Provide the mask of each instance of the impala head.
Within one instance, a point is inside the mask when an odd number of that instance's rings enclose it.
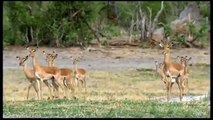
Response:
[[[174,43],[170,42],[170,38],[168,37],[167,39],[161,40],[161,41],[159,45],[164,48],[163,54],[165,54],[169,53],[171,48],[172,48],[173,44]]]
[[[39,47],[35,48],[30,48],[28,47],[27,49],[29,52],[30,53],[29,56],[34,57],[36,52],[38,48]]]
[[[20,56],[16,56],[16,59],[19,60],[19,64],[20,66],[24,66],[25,63],[28,58],[28,56],[27,56],[23,58],[18,57]]]
[[[72,59],[74,65],[80,62],[81,57],[79,57],[75,58],[71,56],[70,58]]]
[[[161,69],[163,69],[164,65],[164,63],[158,63],[158,61],[155,61],[156,67],[157,67]]]
[[[164,68],[164,64],[163,63],[159,63],[159,68],[162,69]]]
[[[57,58],[58,54],[55,54],[54,56],[55,51],[53,51],[53,54],[49,53],[45,53],[47,52],[43,51],[43,54],[46,55],[46,60],[47,62],[51,61],[52,62]]]
[[[187,66],[189,61],[193,58],[189,57],[188,59],[188,56],[184,56],[186,57],[181,57],[180,60],[181,64],[185,66]]]

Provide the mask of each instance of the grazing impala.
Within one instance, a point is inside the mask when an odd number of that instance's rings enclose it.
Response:
[[[171,51],[172,43],[168,42],[168,40],[166,41],[162,40],[162,41],[160,45],[160,46],[164,47],[164,52],[163,50],[164,58],[164,62],[165,68],[164,66],[164,71],[167,77],[168,75],[170,79],[167,82],[167,101],[171,100],[170,99],[171,93],[171,89],[174,82],[176,82],[178,85],[178,87],[180,91],[179,97],[180,95],[180,101],[182,101],[183,95],[183,91],[185,88],[183,78],[184,71],[184,67],[180,64],[176,63],[173,63],[171,57]]]
[[[36,94],[38,98],[38,89],[36,85],[36,78],[34,72],[36,72],[32,69],[29,69],[27,66],[27,64],[28,56],[27,56],[23,58],[22,58],[18,56],[16,56],[17,60],[19,60],[19,65],[24,67],[23,68],[23,69],[25,76],[30,83],[29,87],[28,85],[27,96],[27,101],[29,97],[29,92],[31,88],[32,87],[33,87],[36,93]]]
[[[62,83],[60,81],[61,77],[60,74],[61,74],[59,69],[55,67],[50,67],[44,66],[38,63],[37,59],[36,52],[37,49],[31,49],[27,48],[29,51],[33,61],[33,65],[35,72],[35,76],[38,78],[37,81],[38,86],[39,90],[39,99],[42,99],[42,83],[43,81],[53,79],[52,81],[53,85],[58,92],[59,94],[58,87],[59,86],[61,88],[64,94],[65,97],[65,93],[63,89]],[[52,90],[50,86],[48,86],[49,91],[51,96],[49,97],[53,99],[54,97],[53,92],[52,94]]]
[[[71,69],[67,68],[60,68],[61,74],[61,81],[63,81],[63,84],[65,88],[64,87],[66,96],[67,94],[66,88],[70,89],[72,91],[74,99],[75,97],[76,99],[75,95],[75,91],[72,81],[73,83],[72,77],[73,79],[73,73],[72,75],[73,71]],[[55,66],[54,61],[57,57],[58,54],[53,55],[55,54],[46,53],[44,50],[43,53],[45,56],[46,54],[46,60],[48,64],[48,66],[53,67]],[[54,50],[53,53],[55,53]]]

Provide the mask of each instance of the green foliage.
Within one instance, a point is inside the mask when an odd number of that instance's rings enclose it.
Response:
[[[90,44],[90,40],[96,39],[94,33],[93,29],[97,30],[98,29],[102,32],[106,34],[105,36],[121,36],[120,29],[128,31],[131,24],[132,17],[135,20],[140,18],[139,9],[141,9],[144,16],[145,14],[149,22],[149,15],[148,6],[152,12],[152,21],[160,9],[161,5],[161,1],[149,2],[145,1],[141,2],[115,2],[116,11],[115,11],[108,6],[108,2],[104,1],[97,2],[97,1],[92,2],[80,1],[70,2],[66,1],[60,2],[45,1],[33,2],[25,2],[19,1],[7,2],[9,1],[3,3],[3,27],[4,43],[8,45],[22,45],[27,43],[26,39],[27,31],[28,29],[32,28],[33,41],[41,40],[41,44],[54,44],[55,46],[57,40],[62,46],[66,46],[75,45],[81,43],[86,44]],[[164,9],[161,14],[158,21],[165,24],[175,19],[180,12],[189,2],[164,2]],[[197,2],[200,7],[202,16],[210,18],[210,9],[208,2]],[[110,20],[107,15],[116,12],[117,16],[117,20]],[[166,35],[170,35],[170,28],[166,27]]]
[[[207,37],[208,39],[208,33],[209,29],[207,24],[203,22],[202,22],[199,28],[195,28],[197,27],[193,24],[189,24],[188,26],[189,30],[193,36],[197,37],[197,38],[201,43],[201,47],[202,49],[205,45],[204,44],[208,41]]]
[[[199,2],[200,11],[202,12],[200,12],[201,14],[204,18],[207,17],[208,17],[208,20],[210,20],[210,2],[208,1],[204,1],[206,2]]]
[[[165,34],[166,39],[167,37],[172,35],[172,29],[170,24],[166,24],[164,28]]]

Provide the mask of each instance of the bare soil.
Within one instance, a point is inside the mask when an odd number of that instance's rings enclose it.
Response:
[[[141,68],[150,69],[154,69],[155,67],[154,61],[158,60],[156,61],[162,62],[163,60],[163,56],[162,51],[164,51],[160,48],[150,49],[144,49],[136,47],[117,47],[103,48],[99,48],[95,47],[91,48],[91,51],[86,50],[82,50],[78,47],[62,48],[56,48],[40,47],[39,50],[38,54],[39,62],[42,64],[46,65],[45,57],[42,53],[43,49],[50,53],[54,50],[58,53],[58,57],[56,61],[56,66],[61,67],[73,67],[72,62],[70,56],[74,56],[75,57],[79,56],[81,52],[85,52],[83,54],[83,58],[78,66],[86,68],[88,70],[104,70],[109,71],[129,69],[143,69]],[[194,64],[200,63],[201,64],[210,64],[210,48],[203,49],[187,48],[180,48],[176,49],[172,49],[172,57],[181,56],[187,56],[185,55],[192,57],[191,63]],[[18,61],[16,60],[16,56],[20,56],[23,57],[27,55],[28,51],[23,47],[19,47],[15,46],[17,47],[9,47],[5,50],[3,52],[3,69],[19,69],[23,68],[18,65]]]

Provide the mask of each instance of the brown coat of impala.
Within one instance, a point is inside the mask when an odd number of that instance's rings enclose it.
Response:
[[[164,71],[167,77],[168,75],[169,79],[168,81],[167,79],[167,101],[171,100],[170,99],[172,86],[175,81],[178,85],[178,87],[180,91],[179,98],[180,96],[180,101],[182,101],[183,95],[183,91],[185,88],[183,78],[184,71],[184,67],[181,64],[175,63],[174,64],[171,58],[171,50],[172,44],[170,42],[166,41],[162,41],[161,45],[163,45],[164,49],[163,53],[164,55]]]
[[[80,58],[76,59],[78,58],[72,58],[73,62],[73,63],[75,66],[74,70],[75,82],[76,86],[78,86],[78,82],[82,82],[81,83],[83,86],[85,90],[85,92],[87,92],[86,83],[86,70],[82,68],[78,68],[78,63],[80,62]]]
[[[73,78],[72,80],[73,76],[73,71],[71,69],[67,68],[59,68],[61,72],[61,81],[63,81],[63,83],[65,91],[66,97],[67,95],[67,90],[66,92],[67,87],[69,90],[70,88],[73,94],[74,99],[75,97],[75,90],[73,86]],[[46,60],[48,64],[48,66],[53,67],[55,66],[54,61],[57,57],[58,54],[53,55],[55,54],[46,53],[44,50],[43,53],[45,56],[46,54]],[[54,50],[53,53],[55,53]]]
[[[58,85],[61,88],[64,93],[65,96],[65,93],[63,89],[63,87],[60,82],[61,77],[60,74],[60,70],[56,67],[52,67],[44,66],[38,63],[36,53],[36,49],[29,49],[28,47],[28,49],[30,53],[31,58],[32,56],[34,71],[35,69],[35,76],[40,80],[37,80],[38,88],[40,88],[39,91],[39,98],[42,99],[42,83],[43,81],[52,79],[53,83],[53,85],[58,92],[59,94]],[[48,86],[49,91],[51,96],[50,96],[53,100],[54,96],[52,90],[50,86]]]
[[[28,85],[27,96],[27,101],[29,97],[29,92],[31,88],[32,87],[33,87],[36,93],[36,94],[38,98],[38,89],[36,85],[36,78],[34,73],[36,72],[32,69],[29,69],[27,66],[27,64],[28,56],[27,56],[23,58],[22,58],[18,56],[16,56],[17,60],[19,60],[19,65],[24,67],[23,68],[23,69],[25,76],[30,83],[29,87]]]
[[[183,57],[181,57],[180,60],[181,64],[184,68],[184,82],[186,82],[186,88],[187,88],[185,92],[184,90],[184,94],[188,93],[188,88],[189,90],[188,86],[189,72],[189,68],[188,70],[189,64],[188,62],[191,60],[191,57],[187,58],[187,56]]]

